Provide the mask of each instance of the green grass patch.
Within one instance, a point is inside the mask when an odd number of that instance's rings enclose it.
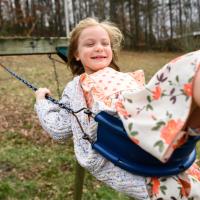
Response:
[[[11,132],[4,132],[3,138],[0,142],[1,147],[0,152],[0,168],[1,172],[0,179],[0,199],[7,199],[11,198],[18,199],[32,199],[33,197],[37,197],[40,199],[56,199],[56,196],[67,193],[65,192],[72,190],[73,186],[73,168],[74,158],[72,153],[70,154],[67,153],[67,146],[58,144],[49,144],[51,143],[45,145],[35,144],[23,137],[19,133]]]

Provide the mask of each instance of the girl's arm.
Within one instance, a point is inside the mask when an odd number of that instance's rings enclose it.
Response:
[[[40,122],[44,130],[48,132],[51,137],[55,140],[62,141],[66,139],[72,134],[71,129],[71,122],[70,124],[71,117],[69,113],[65,110],[60,108],[59,106],[54,104],[45,98],[46,94],[50,95],[50,91],[46,88],[41,88],[36,91],[36,100],[35,109],[38,116]],[[68,108],[70,105],[69,101],[69,97],[68,95],[70,91],[69,87],[66,87],[64,91],[60,102],[65,104]]]

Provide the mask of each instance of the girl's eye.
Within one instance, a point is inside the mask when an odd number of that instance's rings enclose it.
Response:
[[[108,42],[103,42],[102,44],[103,46],[107,46],[111,44]]]
[[[85,46],[90,47],[91,47],[95,44],[93,43],[86,43]]]

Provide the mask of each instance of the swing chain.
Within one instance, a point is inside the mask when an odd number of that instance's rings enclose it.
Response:
[[[9,73],[23,83],[27,86],[34,91],[37,91],[37,88],[24,79],[17,75],[17,74],[6,67],[1,63],[0,62],[0,66]]]
[[[80,110],[75,111],[66,106],[65,104],[61,103],[49,96],[46,96],[46,99],[50,100],[52,103],[56,104],[61,108],[67,110],[68,113],[72,114],[75,118],[83,134],[82,140],[83,139],[88,141],[92,144],[94,141],[88,136],[90,135],[86,134],[81,124],[81,123],[76,114],[82,111],[89,116],[91,116],[93,114],[89,109],[84,107],[85,108],[78,109]]]
[[[89,116],[93,115],[92,114],[92,112],[87,108],[83,108],[77,111],[69,110],[71,109],[67,108],[66,107],[64,104],[60,103],[58,103],[58,104],[60,108],[64,108],[65,109],[75,117],[78,124],[83,134],[83,137],[82,137],[84,140],[88,140],[91,144],[93,143],[92,139],[86,134],[76,114],[77,113],[81,112],[82,111]],[[49,59],[52,61],[54,72],[55,78],[57,85],[57,92],[59,96],[59,98],[61,97],[60,90],[59,82],[58,78],[58,74],[57,73],[55,61],[58,61],[54,59],[51,54],[48,54]],[[58,102],[53,102],[56,103]]]
[[[53,60],[60,63],[64,65],[66,65],[66,62],[63,62],[59,60],[52,57],[51,54],[48,54],[49,59]]]
[[[54,73],[54,75],[56,83],[57,89],[57,93],[60,99],[61,96],[60,87],[57,71],[56,68],[55,60],[51,57],[51,54],[48,54],[48,57],[52,62]]]
[[[73,110],[65,105],[66,104],[61,103],[57,100],[48,95],[46,95],[45,98],[53,103],[57,105],[61,108],[67,110],[67,112],[71,114],[75,117],[80,128],[83,134],[83,136],[82,138],[89,141],[91,143],[93,143],[92,139],[87,135],[83,129],[83,128],[76,114],[82,111],[89,116],[92,116],[93,113],[87,108],[82,108],[76,111]],[[28,87],[34,91],[37,91],[38,89],[38,88],[34,86],[30,83],[24,79],[19,76],[14,72],[9,69],[1,63],[0,62],[0,66],[14,77],[23,83]]]

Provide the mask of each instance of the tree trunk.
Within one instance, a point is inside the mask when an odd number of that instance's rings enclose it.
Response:
[[[158,42],[160,39],[160,21],[159,16],[160,18],[159,8],[160,4],[158,3],[157,2],[156,11],[156,15],[155,13],[156,19],[156,35]]]
[[[151,0],[147,1],[146,6],[146,39],[148,48],[151,48],[153,44],[153,37],[154,39],[153,32],[153,2],[154,1]]]
[[[128,1],[129,15],[129,25],[130,29],[129,27],[130,36],[133,36],[128,38],[130,39],[126,41],[129,43],[128,44],[127,43],[128,47],[133,48],[135,43],[134,36],[134,27],[135,21],[133,15],[133,1],[131,0]],[[131,41],[129,42],[127,41]]]
[[[78,1],[79,7],[78,5],[79,9],[79,13],[78,11],[79,19],[79,21],[83,19],[84,18],[84,14],[83,10],[84,12],[82,5],[82,0],[80,0]]]
[[[16,20],[15,29],[18,34],[19,33],[24,29],[24,19],[22,10],[20,0],[16,0],[14,1],[15,5],[15,20],[16,18],[15,22]]]
[[[169,5],[168,3],[169,7],[169,13],[170,17],[169,15],[170,19],[170,40],[174,39],[173,38],[173,19],[172,6],[172,0],[169,0]]]
[[[192,1],[190,0],[188,0],[189,2],[188,1],[189,5],[189,10],[190,16],[189,14],[190,18],[190,30],[189,31],[190,33],[193,32],[193,10]]]
[[[140,25],[139,10],[139,0],[135,0],[133,1],[134,9],[134,22],[135,22],[134,26],[135,30],[135,34],[133,35],[135,35],[135,39],[133,40],[135,40],[134,44],[135,48],[137,48],[140,41],[140,37],[139,39],[140,33]]]
[[[0,27],[3,27],[3,23],[2,10],[2,2],[0,0]]]
[[[56,35],[58,35],[60,31],[60,24],[59,20],[60,16],[59,18],[60,14],[60,0],[56,0],[58,1],[55,1],[55,13],[54,18],[55,16],[55,21]]]
[[[104,11],[105,7],[104,9],[105,1],[103,0],[98,0],[98,18],[101,20],[105,19],[105,15]]]
[[[31,33],[35,34],[36,36],[37,32],[37,28],[36,24],[38,20],[36,14],[36,2],[35,1],[31,1],[31,13],[33,20],[33,22],[31,26]]]
[[[179,14],[179,30],[180,28],[179,32],[182,37],[183,31],[182,18],[182,7],[181,0],[178,0]]]
[[[29,7],[29,2],[30,1],[26,0],[25,5],[25,10],[26,24],[26,29],[29,30],[31,26],[32,20],[31,19]]]
[[[117,1],[111,0],[110,1],[110,20],[113,22],[117,23],[117,14],[116,10],[117,6]]]
[[[77,1],[73,0],[72,0],[72,4],[73,18],[73,28],[77,22],[76,11],[76,6],[75,2]]]
[[[197,4],[198,16],[198,23],[200,27],[200,0],[197,0]]]

